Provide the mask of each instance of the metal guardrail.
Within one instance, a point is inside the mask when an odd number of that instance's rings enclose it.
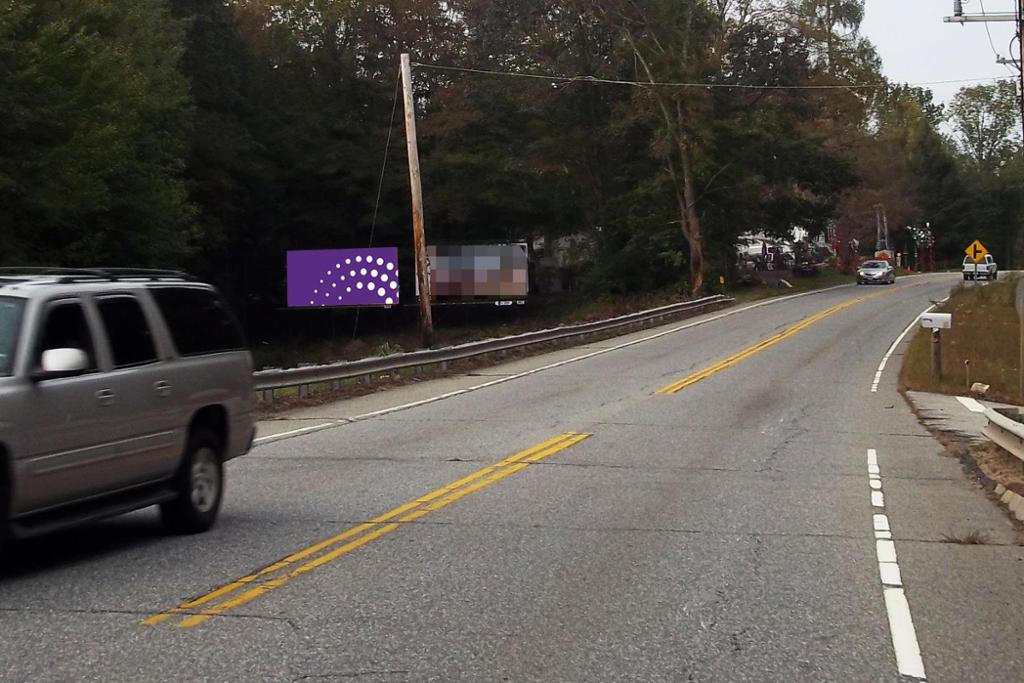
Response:
[[[412,368],[417,368],[467,359],[487,354],[511,350],[536,344],[614,331],[629,327],[654,323],[682,313],[701,312],[711,307],[733,302],[732,298],[716,295],[691,301],[661,307],[600,321],[560,327],[459,345],[347,362],[290,369],[268,369],[254,373],[255,387],[265,402],[273,401],[273,390],[295,387],[300,388],[300,395],[306,395],[311,384],[339,383],[343,380],[365,378]]]
[[[998,445],[1019,459],[1024,461],[1024,423],[1018,421],[1024,418],[1019,411],[1012,409],[993,409],[989,408],[984,412],[989,421],[987,426],[983,430],[983,434]],[[1011,413],[1016,419],[1010,418]]]

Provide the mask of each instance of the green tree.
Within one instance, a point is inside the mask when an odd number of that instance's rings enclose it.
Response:
[[[838,74],[841,62],[845,60],[843,54],[858,47],[857,34],[864,17],[864,0],[788,0],[788,9],[797,24],[805,34],[823,45],[822,56],[829,72],[834,76]]]
[[[803,227],[813,235],[823,232],[834,213],[841,192],[857,181],[850,160],[827,144],[826,133],[816,125],[827,110],[825,102],[810,91],[786,90],[786,86],[803,85],[816,78],[809,40],[797,31],[777,29],[752,21],[732,34],[719,77],[719,83],[740,86],[766,86],[770,89],[721,89],[716,91],[713,125],[715,144],[713,154],[720,168],[705,186],[704,201],[718,213],[715,231],[731,245],[729,225],[740,232],[761,231],[783,238],[791,236],[794,227]]]
[[[661,160],[670,180],[677,212],[676,220],[688,246],[687,261],[691,293],[702,292],[705,274],[704,255],[705,232],[702,223],[697,191],[697,167],[700,150],[700,112],[704,106],[704,96],[699,90],[661,84],[697,81],[707,74],[707,43],[712,37],[712,19],[704,2],[690,1],[652,0],[644,3],[620,2],[596,3],[598,17],[619,31],[627,49],[626,53],[637,65],[634,78],[643,85],[634,98],[638,114],[657,121],[650,150]]]
[[[187,84],[176,68],[182,51],[181,25],[171,20],[163,0],[51,0],[5,3],[0,10],[0,107],[6,113],[0,120],[0,260],[8,263],[27,262],[85,265],[101,263],[162,265],[178,263],[187,250],[192,213],[181,178],[190,107]]]
[[[969,242],[967,238],[975,226],[972,214],[972,200],[962,172],[947,141],[923,120],[916,130],[910,152],[910,167],[914,181],[913,191],[920,210],[922,222],[929,222],[936,237],[936,248],[941,258],[956,258]]]
[[[950,107],[951,122],[953,126],[958,149],[980,170],[993,172],[1000,168],[1020,147],[1021,142],[1019,126],[1020,122],[1019,102],[1015,80],[1004,80],[996,83],[965,87],[958,92]]]
[[[284,293],[284,255],[287,250],[365,246],[370,243],[409,246],[407,178],[402,163],[401,113],[393,131],[392,150],[376,227],[372,230],[382,154],[388,138],[400,51],[431,45],[438,49],[445,44],[442,28],[451,22],[431,4],[414,1],[394,4],[242,0],[212,3],[199,0],[173,0],[174,12],[189,26],[183,68],[195,97],[197,124],[188,155],[187,174],[190,195],[200,210],[201,251],[192,261],[194,269],[221,283],[250,322],[250,329],[272,333]]]

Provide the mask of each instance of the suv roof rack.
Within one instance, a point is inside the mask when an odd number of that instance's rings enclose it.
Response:
[[[154,280],[173,279],[191,281],[195,279],[184,271],[135,268],[72,268],[50,267],[5,267],[0,269],[0,277],[35,276],[53,276],[58,282],[63,284],[77,282],[100,280],[112,281],[129,280]]]

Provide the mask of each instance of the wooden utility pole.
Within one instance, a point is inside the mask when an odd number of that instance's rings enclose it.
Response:
[[[891,254],[893,250],[891,249],[890,242],[889,225],[888,227],[887,213],[883,204],[882,211],[885,251]]]
[[[1024,279],[1020,279],[1017,284],[1015,295],[1015,304],[1019,319],[1020,330],[1019,347],[1020,345],[1019,374],[1019,399],[1024,403]]]
[[[430,302],[430,287],[425,240],[423,204],[416,128],[415,105],[413,94],[410,55],[404,52],[401,56],[401,72],[404,98],[405,121],[412,206],[412,221],[417,283],[419,296],[421,345],[426,348],[432,346],[433,338],[432,312]]]
[[[880,204],[875,204],[876,216],[876,244],[875,255],[883,251],[889,251],[888,238],[888,228],[884,205]]]
[[[1019,83],[1019,99],[1021,116],[1022,138],[1022,146],[1021,151],[1024,156],[1024,0],[1020,0],[1016,10],[1017,39],[1020,50],[1019,60],[1016,64],[1020,78]]]

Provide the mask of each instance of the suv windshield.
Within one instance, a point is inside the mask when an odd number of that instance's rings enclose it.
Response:
[[[14,351],[20,325],[24,304],[23,300],[0,297],[0,376],[7,376],[11,373],[14,357]]]

